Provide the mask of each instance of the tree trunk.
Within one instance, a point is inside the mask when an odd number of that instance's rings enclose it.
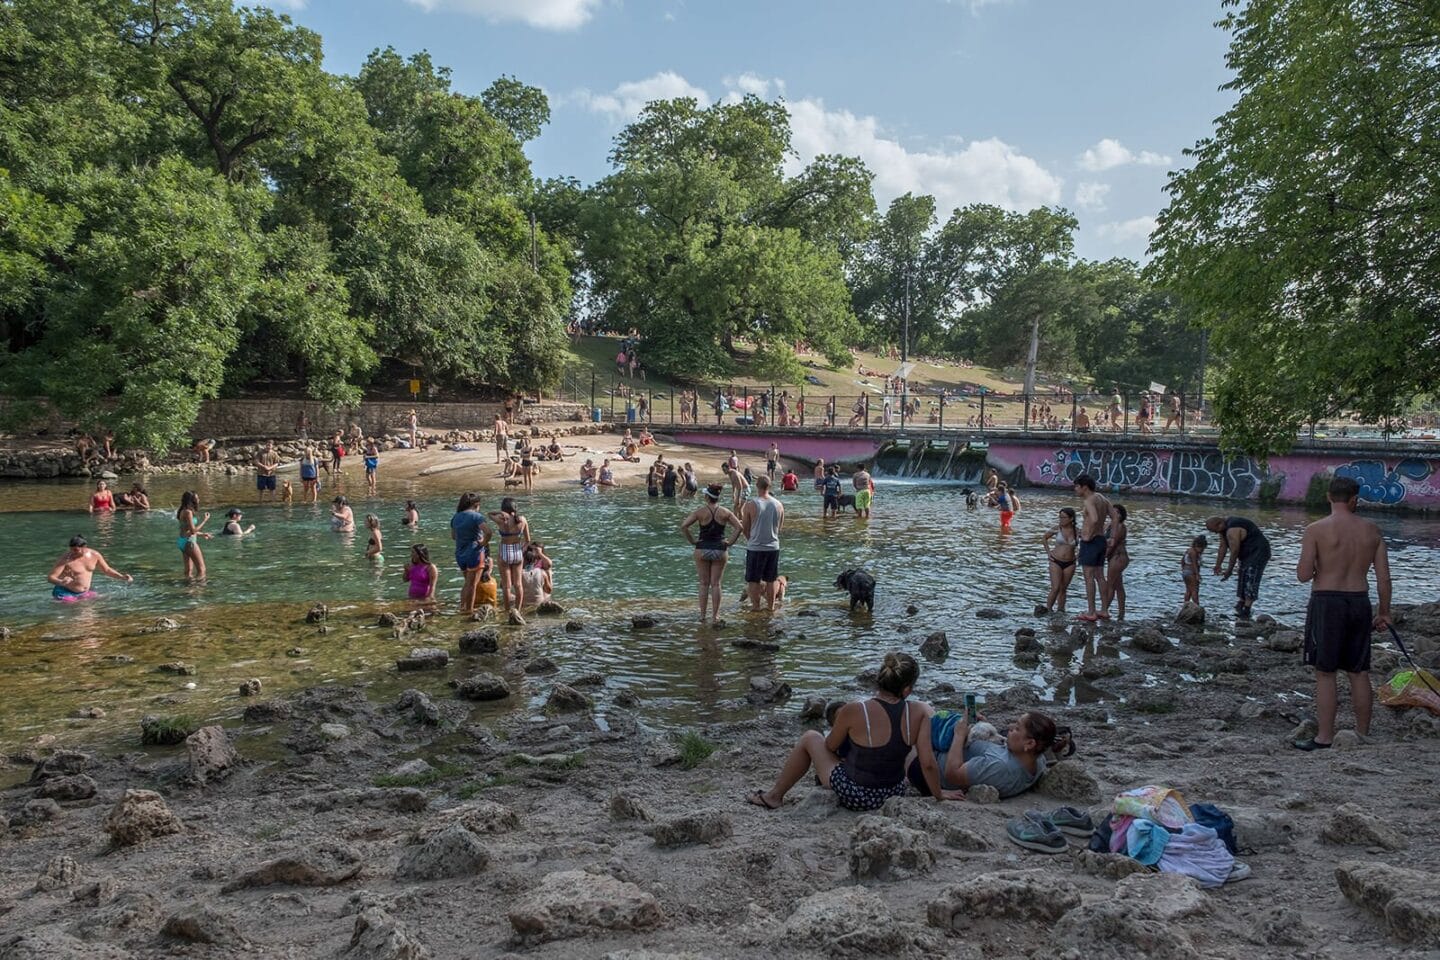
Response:
[[[1027,360],[1024,384],[1024,392],[1028,395],[1033,394],[1035,382],[1035,373],[1038,355],[1041,315],[1037,312],[1032,319],[1032,325],[1030,342]]]

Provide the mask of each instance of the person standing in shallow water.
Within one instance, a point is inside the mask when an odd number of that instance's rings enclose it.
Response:
[[[461,595],[459,612],[463,615],[474,612],[476,604],[477,587],[490,538],[490,532],[483,514],[478,510],[479,500],[472,492],[461,494],[450,523],[451,537],[455,544],[455,562],[464,577]]]
[[[770,496],[770,479],[763,475],[756,479],[757,496],[745,504],[741,512],[741,522],[747,541],[745,580],[752,611],[759,611],[762,594],[766,602],[766,609],[773,611],[776,602],[780,549],[780,534],[784,518],[784,508],[780,501]]]
[[[211,535],[201,530],[211,516],[207,513],[197,521],[196,517],[200,506],[197,494],[192,491],[184,491],[182,495],[181,503],[176,515],[179,525],[179,536],[177,540],[177,548],[181,551],[184,562],[184,576],[189,581],[204,581],[206,577],[205,560],[198,544],[199,538],[210,539]]]
[[[1209,531],[1220,535],[1213,572],[1223,580],[1230,578],[1238,562],[1240,570],[1236,588],[1237,600],[1235,611],[1238,619],[1246,620],[1251,619],[1253,604],[1258,598],[1258,592],[1263,572],[1271,557],[1270,541],[1251,519],[1235,516],[1227,517],[1213,516],[1205,522]],[[1229,563],[1222,574],[1222,565],[1228,553]]]
[[[52,585],[52,597],[57,601],[71,602],[93,598],[97,595],[91,588],[93,573],[98,571],[109,577],[133,583],[133,576],[114,570],[99,552],[88,547],[84,537],[76,534],[69,542],[69,548],[49,574],[47,579]]]
[[[1127,509],[1124,505],[1115,505],[1113,522],[1107,533],[1107,562],[1104,593],[1102,599],[1102,619],[1108,619],[1112,600],[1117,602],[1117,617],[1123,621],[1125,614],[1125,600],[1124,572],[1129,564],[1128,546]]]
[[[495,522],[501,538],[500,555],[500,584],[505,610],[513,610],[517,613],[523,608],[524,600],[523,574],[524,548],[531,538],[526,518],[518,513],[512,498],[502,499],[500,510],[488,515]]]
[[[1081,535],[1076,553],[1084,581],[1087,605],[1087,612],[1078,616],[1081,621],[1092,622],[1110,617],[1097,609],[1096,604],[1097,594],[1104,598],[1104,564],[1107,550],[1106,529],[1114,521],[1115,511],[1108,498],[1097,492],[1094,478],[1087,474],[1082,474],[1074,480],[1074,492],[1083,498]]]
[[[1069,586],[1075,571],[1076,546],[1078,541],[1075,509],[1065,506],[1058,511],[1057,526],[1048,531],[1042,539],[1049,559],[1050,592],[1047,597],[1047,611],[1065,612]]]
[[[704,493],[704,504],[689,514],[680,525],[680,533],[693,547],[699,587],[700,622],[706,623],[707,602],[713,610],[712,619],[718,620],[721,601],[723,572],[728,560],[728,550],[744,532],[741,522],[730,510],[718,505],[725,487],[717,483],[707,487]],[[726,538],[727,526],[735,529],[734,537]],[[698,536],[691,536],[690,527],[699,525]]]
[[[1307,751],[1328,748],[1333,743],[1338,705],[1337,671],[1347,672],[1358,736],[1369,734],[1373,696],[1369,678],[1372,630],[1389,629],[1392,588],[1386,547],[1376,524],[1355,515],[1360,487],[1353,478],[1335,477],[1328,487],[1331,516],[1306,526],[1296,571],[1299,582],[1312,584],[1305,625],[1304,662],[1315,668],[1317,732],[1312,739],[1293,742],[1296,748]],[[1370,605],[1368,575],[1373,566],[1379,603],[1378,615]]]

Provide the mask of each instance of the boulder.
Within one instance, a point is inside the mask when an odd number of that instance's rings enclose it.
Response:
[[[1168,652],[1174,648],[1173,644],[1158,628],[1142,626],[1133,633],[1130,639],[1130,644],[1133,648],[1150,653],[1163,653]]]
[[[227,893],[249,888],[276,885],[327,887],[342,883],[356,876],[363,866],[363,861],[358,851],[346,844],[326,842],[305,849],[293,854],[268,861],[242,874],[224,885],[220,892]]]
[[[29,799],[18,812],[12,813],[9,820],[9,826],[19,827],[51,821],[60,817],[63,811],[56,800],[49,798]]]
[[[1098,803],[1101,797],[1098,781],[1083,766],[1072,759],[1050,765],[1037,782],[1036,789],[1040,794],[1054,799],[1072,803],[1087,804]]]
[[[397,879],[429,881],[472,875],[481,871],[488,865],[489,857],[480,839],[457,821],[430,835],[421,842],[408,848],[402,853],[396,873]]]
[[[1137,905],[1154,918],[1170,923],[1189,917],[1207,913],[1211,907],[1205,893],[1193,879],[1183,875],[1172,873],[1137,873],[1121,879],[1116,886],[1113,901]]]
[[[403,691],[395,703],[395,709],[402,712],[409,711],[417,722],[427,725],[438,725],[442,717],[439,708],[427,694],[412,688]]]
[[[655,844],[661,848],[703,843],[712,845],[723,839],[733,837],[733,822],[729,814],[714,810],[699,810],[656,824],[650,832]]]
[[[930,925],[945,930],[966,931],[978,921],[986,919],[1012,919],[1050,924],[1081,903],[1080,893],[1074,884],[1050,871],[1036,870],[1009,870],[982,874],[946,887],[927,904],[927,920]]]
[[[756,705],[781,703],[789,699],[793,691],[789,684],[764,676],[752,676],[749,681],[749,690],[746,695],[747,700]]]
[[[1265,641],[1265,646],[1273,651],[1287,653],[1294,653],[1299,651],[1303,644],[1303,635],[1300,631],[1290,630],[1279,630]]]
[[[893,956],[906,952],[916,937],[910,926],[899,918],[898,912],[873,892],[861,886],[845,886],[811,895],[800,901],[782,927],[782,937],[798,947],[817,948],[832,956],[843,957]],[[786,951],[774,950],[772,955],[783,956]]]
[[[222,779],[230,774],[239,764],[241,758],[230,742],[223,728],[217,724],[202,728],[186,738],[188,777],[194,783],[201,784]]]
[[[606,932],[647,931],[659,927],[665,919],[661,906],[653,895],[632,883],[621,881],[607,875],[590,874],[579,869],[549,873],[509,911],[508,917],[517,938],[526,943],[539,943]]]
[[[282,700],[271,700],[246,706],[242,716],[247,723],[269,724],[285,720],[291,716],[291,707]]]
[[[566,683],[555,683],[545,701],[545,711],[550,714],[587,711],[593,709],[593,700]]]
[[[1094,903],[1069,910],[1055,925],[1051,935],[1055,942],[1078,951],[1081,956],[1101,958],[1118,957],[1144,957],[1148,960],[1198,960],[1201,956],[1187,935],[1179,926],[1156,917],[1142,904],[1112,900]]]
[[[803,722],[810,722],[823,720],[827,703],[826,698],[812,696],[805,699],[799,711],[798,718]]]
[[[904,826],[887,817],[868,815],[860,818],[852,830],[850,839],[849,866],[853,878],[905,879],[929,871],[935,862],[935,856],[930,846],[927,833]]]
[[[461,654],[479,655],[492,654],[499,651],[499,631],[494,628],[484,628],[462,632],[458,642]]]
[[[516,626],[522,626],[526,624],[526,621],[518,609],[510,608],[506,614],[506,621],[509,625]]]
[[[423,840],[457,823],[478,836],[510,832],[520,826],[519,817],[513,810],[497,802],[485,800],[472,800],[442,811],[420,828],[416,835],[417,839]]]
[[[41,892],[47,892],[75,885],[80,879],[80,870],[76,861],[69,856],[59,855],[49,859],[34,888]]]
[[[532,675],[556,673],[560,667],[551,659],[543,656],[534,658],[524,663],[523,668],[524,672]]]
[[[920,646],[920,654],[926,659],[933,662],[942,662],[949,656],[950,648],[945,631],[937,631],[929,634]]]
[[[397,669],[401,671],[414,671],[438,669],[443,669],[448,665],[450,657],[446,650],[438,648],[413,648],[408,656],[397,659],[396,664]]]
[[[84,774],[73,775],[43,780],[33,795],[37,798],[46,798],[62,802],[70,802],[88,799],[96,795],[97,785],[93,778]]]
[[[970,787],[966,792],[966,801],[978,804],[986,805],[999,803],[1001,799],[998,789],[992,785],[980,784]]]
[[[351,939],[341,956],[349,960],[429,960],[431,954],[408,927],[379,907],[370,907],[361,911],[356,919]]]
[[[636,615],[631,618],[631,630],[638,630],[649,629],[656,626],[657,622],[656,617],[649,615]]]
[[[467,678],[453,682],[457,697],[470,700],[487,701],[505,699],[511,695],[511,688],[503,678],[491,673],[479,673]]]
[[[1193,602],[1185,602],[1174,618],[1177,625],[1196,627],[1203,627],[1206,620],[1206,610],[1201,606]]]
[[[654,820],[654,816],[647,806],[640,801],[629,795],[622,792],[616,792],[611,795],[608,802],[608,807],[611,818],[620,821],[634,820],[644,822],[650,822]]]
[[[1337,882],[1343,894],[1354,904],[1383,918],[1390,934],[1399,940],[1433,949],[1440,948],[1440,881],[1433,872],[1408,869],[1383,863],[1352,861],[1341,861],[1335,872]]]
[[[546,616],[557,616],[564,613],[564,608],[552,599],[547,599],[537,604],[535,611],[537,615]]]
[[[947,847],[975,852],[991,849],[989,840],[974,831],[961,826],[952,818],[940,813],[931,800],[917,798],[891,797],[882,807],[880,812],[885,816],[898,819],[907,826],[937,838],[942,838]]]
[[[1407,844],[1406,839],[1393,827],[1367,812],[1359,804],[1347,803],[1336,808],[1321,830],[1321,838],[1326,842],[1339,845],[1379,846],[1389,850],[1403,849]]]
[[[982,608],[975,611],[975,618],[985,620],[999,620],[1004,618],[1005,614],[1002,610],[995,608]]]
[[[205,904],[191,904],[168,917],[161,929],[162,935],[193,943],[239,946],[246,942],[231,917]]]
[[[107,816],[104,825],[114,847],[126,847],[152,839],[181,832],[184,826],[166,804],[161,795],[153,791],[140,789],[128,789]]]
[[[564,628],[565,632],[570,633],[576,633],[581,632],[585,629],[583,623],[577,620],[569,620],[565,623]]]

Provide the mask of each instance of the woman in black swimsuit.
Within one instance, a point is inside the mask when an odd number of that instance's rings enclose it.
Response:
[[[1059,509],[1058,525],[1047,532],[1042,540],[1049,558],[1050,589],[1046,605],[1048,611],[1064,613],[1069,586],[1075,572],[1075,555],[1077,538],[1075,509],[1068,507]]]
[[[689,514],[680,526],[680,532],[693,547],[699,585],[700,618],[702,625],[706,622],[707,599],[713,607],[712,620],[718,620],[722,592],[721,583],[728,556],[728,549],[742,535],[743,527],[735,513],[717,504],[725,489],[722,484],[711,484],[704,492],[705,503]],[[700,527],[698,537],[692,536],[689,528],[698,523]],[[725,535],[727,526],[734,526],[735,534],[727,540]]]
[[[524,489],[530,492],[533,484],[534,463],[531,444],[528,438],[523,438],[520,442],[518,452],[521,458],[520,465]]]

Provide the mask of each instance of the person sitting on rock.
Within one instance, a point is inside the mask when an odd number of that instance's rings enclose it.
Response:
[[[828,736],[813,730],[804,733],[787,758],[774,785],[769,791],[756,790],[746,799],[749,803],[772,810],[780,808],[787,792],[813,768],[820,783],[834,791],[839,805],[853,811],[878,810],[888,799],[906,791],[906,760],[913,746],[921,766],[938,788],[939,772],[926,727],[933,710],[927,703],[907,701],[920,674],[917,662],[906,653],[887,653],[876,680],[877,696],[840,706]],[[940,791],[943,799],[963,799],[963,793]]]
[[[994,786],[1002,799],[1017,795],[1030,789],[1047,769],[1047,754],[1054,750],[1056,755],[1073,753],[1074,747],[1068,731],[1058,728],[1052,718],[1035,710],[1022,715],[1009,729],[1002,744],[971,736],[972,726],[963,712],[928,719],[926,734],[940,772],[939,787],[941,791],[966,791],[976,786]],[[935,788],[918,758],[907,770],[909,780],[922,795],[933,796]],[[956,742],[964,746],[955,750]]]

